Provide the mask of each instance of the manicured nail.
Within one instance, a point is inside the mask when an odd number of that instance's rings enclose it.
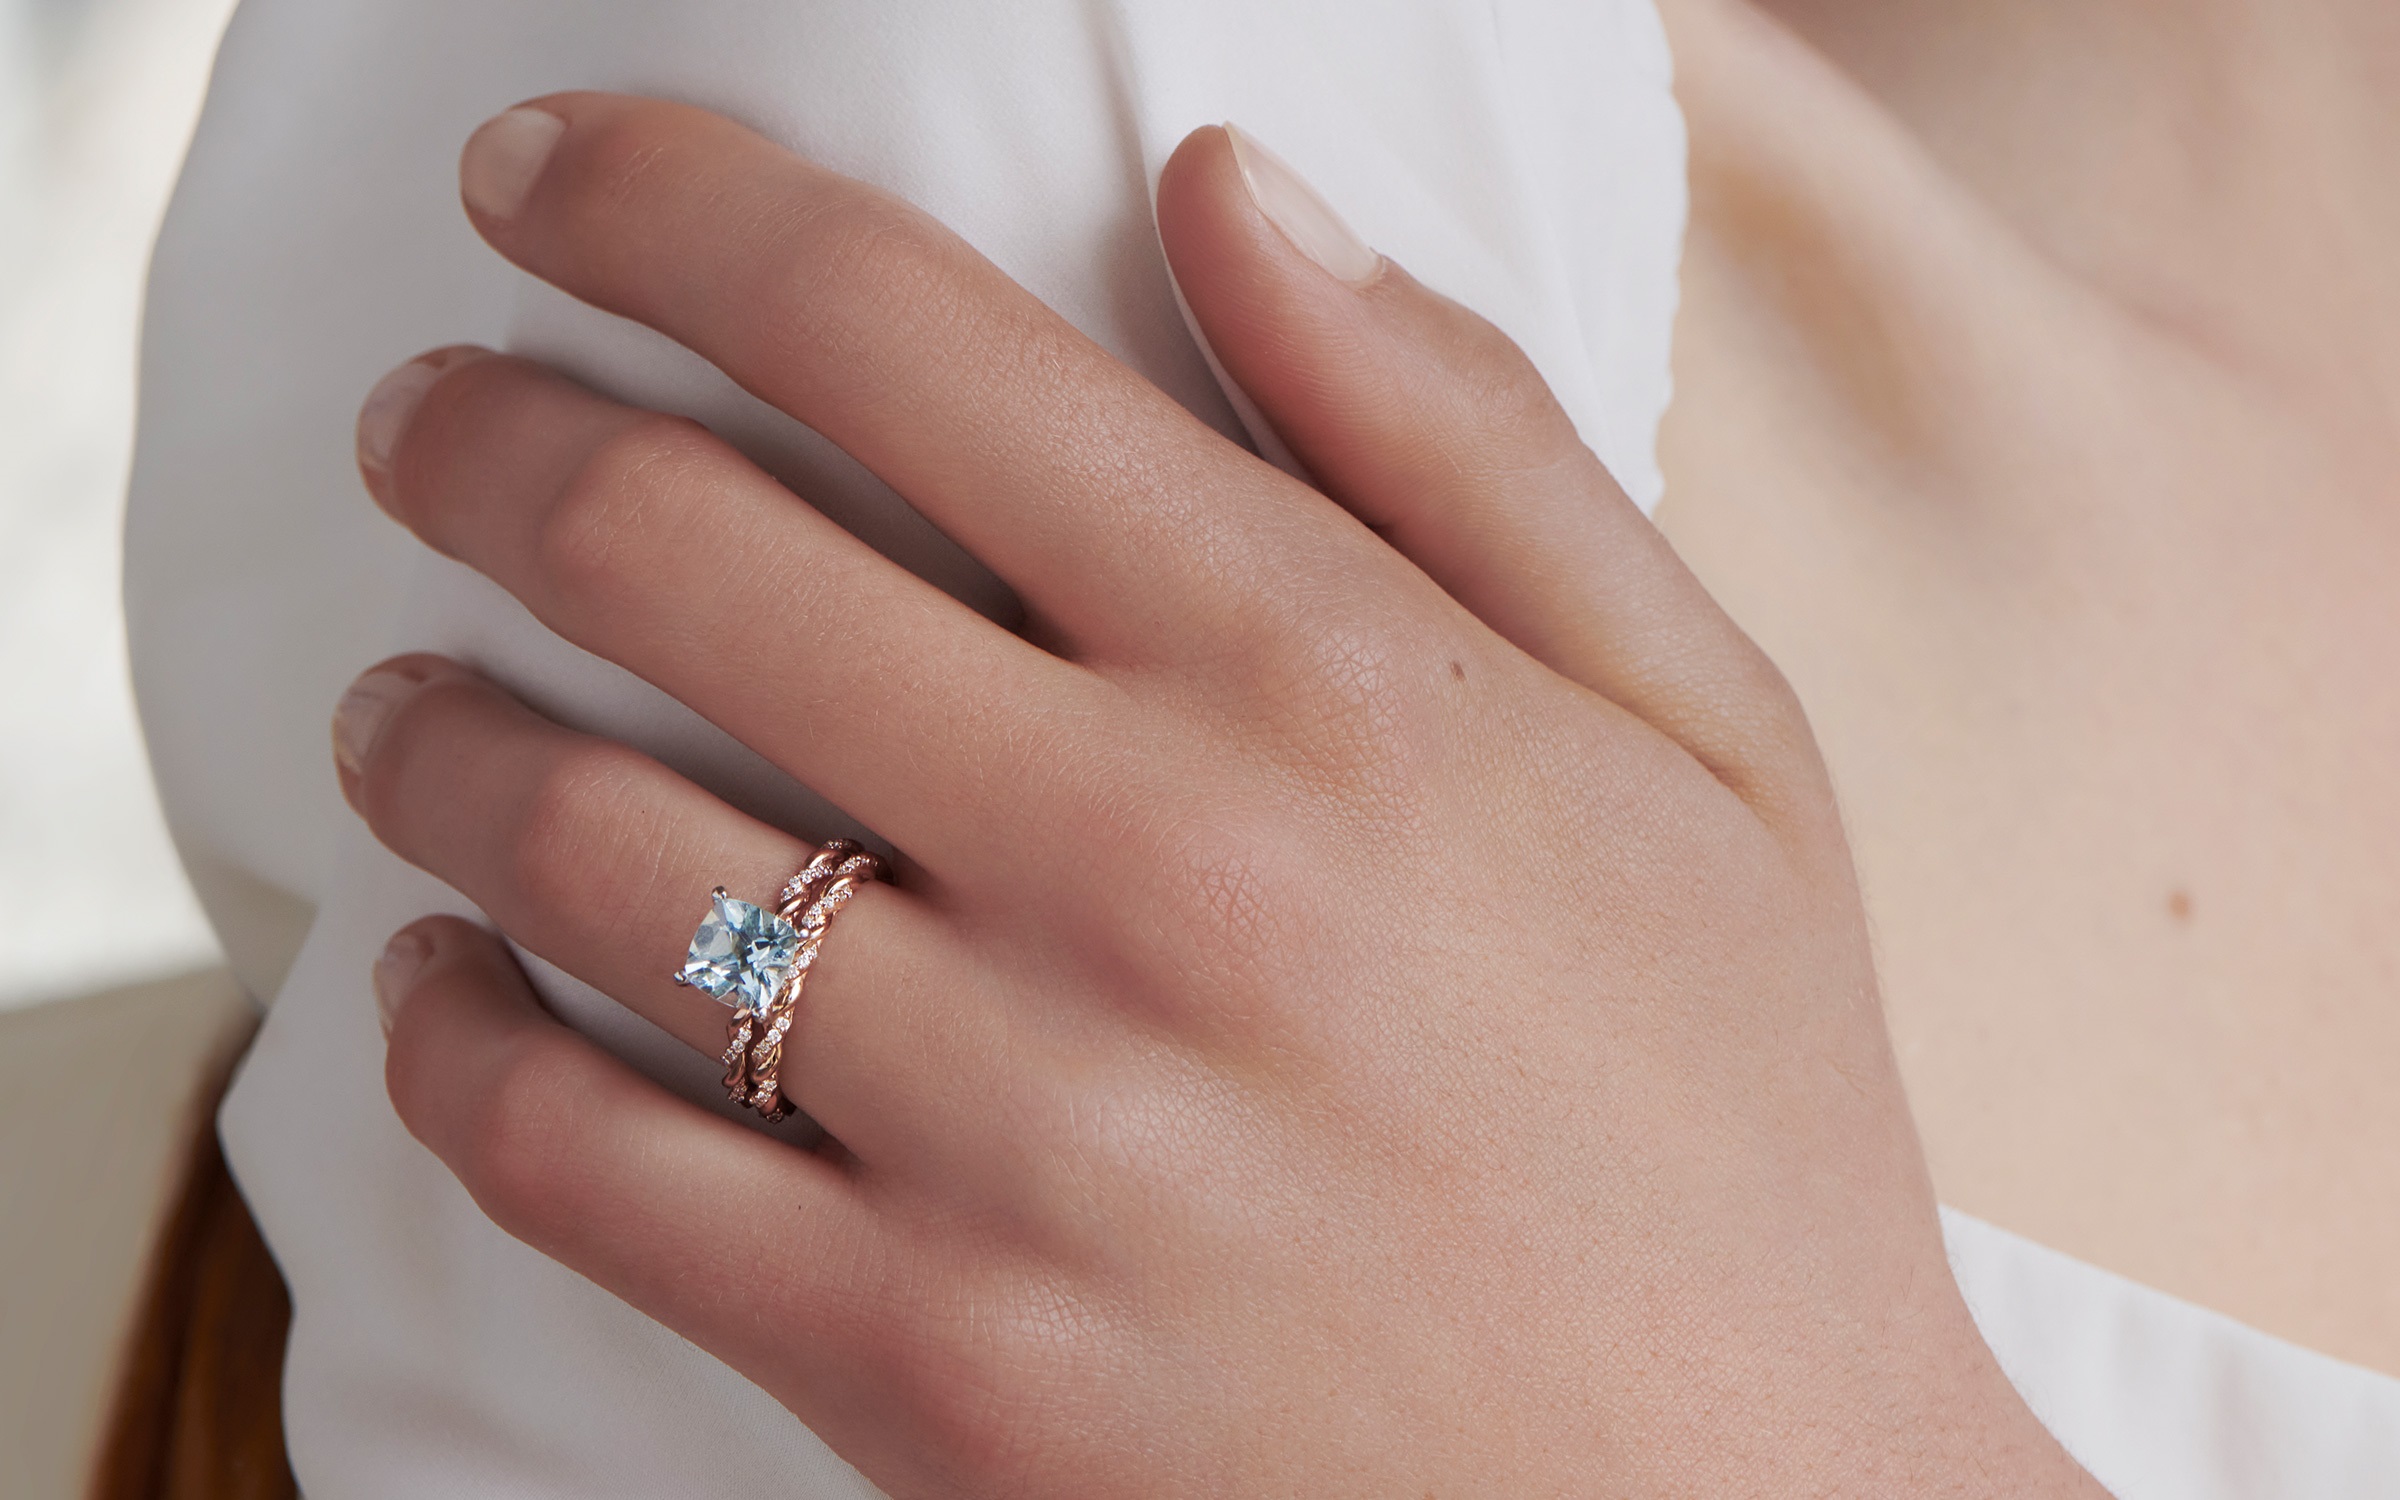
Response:
[[[412,931],[404,930],[393,937],[374,963],[371,973],[371,981],[382,1031],[388,1038],[393,1028],[397,1013],[412,987],[416,977],[432,954],[432,945],[426,938]]]
[[[1293,168],[1244,131],[1230,123],[1225,126],[1245,184],[1257,207],[1297,249],[1342,281],[1359,286],[1374,278],[1383,260]]]
[[[374,387],[360,408],[355,434],[357,462],[378,490],[389,476],[395,451],[413,416],[432,386],[442,377],[462,365],[490,356],[492,351],[477,346],[459,345],[432,351],[391,371]]]
[[[471,209],[487,218],[504,221],[514,217],[540,174],[567,125],[561,117],[532,107],[517,107],[496,116],[477,129],[464,149],[460,166],[462,195]]]
[[[359,774],[367,754],[394,710],[423,685],[423,679],[390,670],[374,670],[356,680],[338,703],[332,725],[334,752],[338,764],[353,776]]]
[[[394,369],[377,384],[362,405],[356,425],[356,453],[361,469],[379,480],[390,473],[392,454],[419,404],[443,372],[431,359],[418,359]]]

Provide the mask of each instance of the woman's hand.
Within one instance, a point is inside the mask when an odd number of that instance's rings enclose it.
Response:
[[[447,919],[404,931],[381,967],[395,1105],[496,1221],[742,1369],[893,1495],[2032,1494],[2088,1485],[2015,1400],[1958,1302],[1882,1025],[1859,904],[1826,778],[1792,694],[1625,500],[1513,345],[1355,243],[1271,157],[1217,129],[1187,140],[1160,185],[1159,220],[1181,287],[1223,361],[1324,491],[1238,450],[1098,350],[933,221],[703,112],[626,98],[569,94],[487,125],[463,165],[476,225],[511,260],[576,295],[666,332],[843,447],[1014,587],[1028,623],[1013,635],[881,558],[694,424],[624,407],[522,360],[445,350],[388,382],[361,417],[362,461],[377,500],[430,544],[492,576],[563,636],[653,681],[890,840],[903,876],[858,898],[831,934],[786,1046],[785,1086],[845,1149],[806,1153],[673,1100],[546,1016],[495,941]],[[420,656],[377,668],[344,705],[338,736],[345,789],[386,844],[464,891],[518,940],[713,1056],[727,1013],[668,980],[715,883],[764,899],[808,850],[633,752],[549,724],[463,668]]]

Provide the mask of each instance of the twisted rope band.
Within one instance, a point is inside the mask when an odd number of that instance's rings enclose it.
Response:
[[[806,905],[816,891],[843,860],[857,853],[861,847],[851,840],[836,839],[826,844],[788,881],[777,897],[776,915],[789,922],[795,911]],[[760,1015],[737,1005],[728,1021],[728,1041],[721,1058],[727,1069],[723,1083],[731,1100],[747,1105],[753,1092],[749,1057],[752,1043],[761,1025]]]
[[[849,840],[833,840],[787,888],[779,913],[801,933],[790,979],[775,996],[748,1046],[747,1068],[750,1091],[747,1102],[772,1124],[790,1116],[793,1104],[781,1091],[780,1068],[783,1048],[805,980],[816,959],[834,916],[854,897],[861,884],[884,878],[887,869],[881,858]]]
[[[786,977],[760,1013],[737,1006],[728,1022],[727,1044],[721,1058],[727,1069],[723,1081],[730,1098],[757,1110],[770,1124],[780,1122],[794,1112],[792,1102],[781,1093],[780,1072],[782,1050],[806,976],[815,961],[831,919],[851,899],[860,884],[884,877],[884,861],[850,839],[829,840],[786,884],[776,899],[775,918],[791,926],[797,937]]]

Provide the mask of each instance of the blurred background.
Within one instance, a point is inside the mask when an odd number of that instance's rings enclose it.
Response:
[[[150,784],[130,696],[119,607],[118,549],[132,428],[141,291],[149,249],[197,113],[211,58],[233,0],[0,0],[0,1010],[211,964],[215,947],[173,855]]]
[[[161,821],[134,715],[120,612],[119,545],[133,425],[140,311],[147,260],[233,0],[0,0],[0,1494],[11,1500],[79,1500],[102,1452],[138,1454],[137,1468],[175,1450],[146,1436],[178,1420],[171,1398],[119,1407],[120,1370],[141,1368],[174,1322],[151,1279],[151,1256],[198,1205],[226,1201],[222,1170],[199,1165],[215,1083],[249,1031],[253,1011],[226,975]]]

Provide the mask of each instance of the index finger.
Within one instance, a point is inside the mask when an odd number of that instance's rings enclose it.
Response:
[[[1239,624],[1312,545],[1356,545],[1330,504],[1235,447],[1084,336],[933,218],[889,195],[814,165],[732,122],[696,108],[614,95],[573,92],[508,111],[476,132],[462,163],[462,191],[479,231],[514,262],[592,304],[652,326],[704,356],[746,388],[841,446],[1009,583],[1067,647],[1168,654]]]

